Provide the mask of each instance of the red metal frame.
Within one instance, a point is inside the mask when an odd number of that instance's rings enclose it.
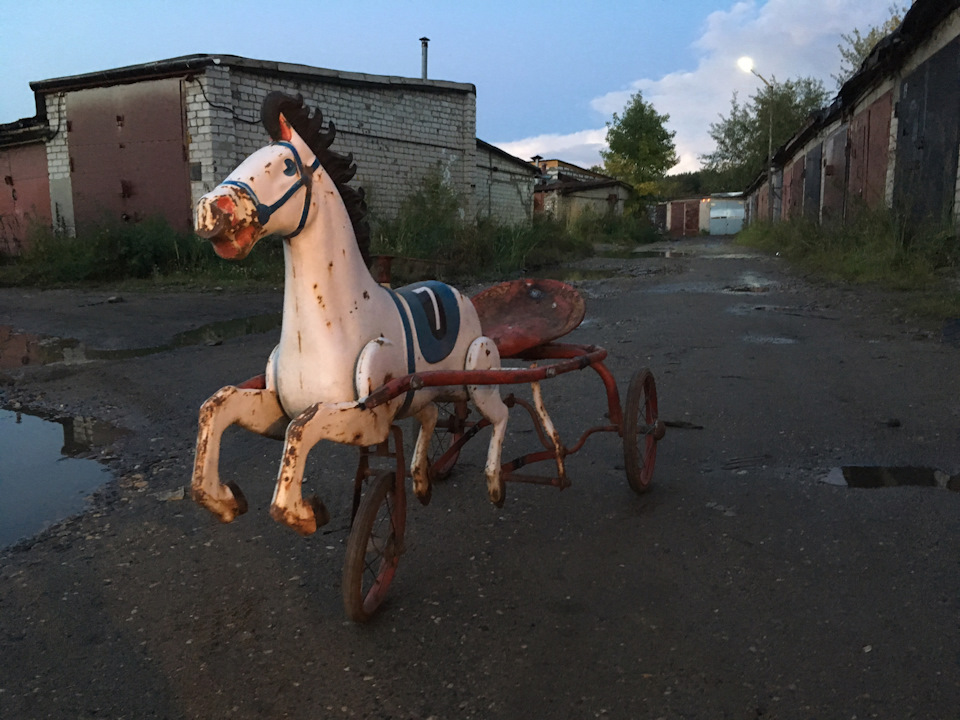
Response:
[[[448,370],[428,371],[407,375],[390,381],[371,393],[358,404],[361,409],[370,409],[389,401],[411,390],[418,390],[425,387],[479,385],[495,385],[524,384],[541,381],[574,370],[579,370],[602,361],[608,352],[600,347],[552,343],[537,348],[517,356],[518,359],[531,360],[565,358],[562,362],[537,367],[452,371]]]
[[[534,383],[576,370],[591,367],[602,380],[606,391],[610,424],[588,428],[572,447],[560,446],[559,451],[546,436],[538,415],[532,406],[525,401],[510,395],[503,400],[508,407],[522,406],[530,416],[544,450],[528,453],[502,464],[503,478],[508,481],[550,485],[563,489],[570,483],[562,477],[525,475],[515,472],[528,464],[550,460],[568,456],[580,450],[590,435],[599,432],[615,432],[622,435],[623,415],[616,381],[603,363],[607,355],[606,349],[597,346],[562,343],[548,343],[517,354],[511,358],[534,362],[553,359],[558,362],[525,368],[504,368],[492,370],[460,371],[428,371],[397,378],[377,389],[359,403],[361,408],[368,409],[389,401],[409,391],[427,387],[474,385],[501,385]],[[438,466],[445,463],[448,457],[456,457],[468,440],[491,423],[482,419],[473,424],[467,423],[464,433],[435,461]]]

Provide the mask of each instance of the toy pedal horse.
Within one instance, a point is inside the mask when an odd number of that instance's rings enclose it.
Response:
[[[286,441],[271,507],[271,516],[307,536],[330,519],[319,499],[303,500],[302,479],[307,452],[321,439],[365,447],[386,441],[393,419],[414,415],[421,425],[411,464],[414,491],[423,502],[429,501],[428,446],[438,417],[434,400],[470,400],[493,427],[485,469],[490,500],[501,505],[505,496],[499,461],[508,413],[496,386],[424,388],[367,410],[361,400],[389,380],[422,370],[479,370],[499,367],[499,353],[493,341],[483,335],[474,305],[454,289],[440,283],[421,283],[395,292],[378,284],[368,271],[364,256],[368,237],[362,193],[346,185],[356,171],[351,158],[328,150],[336,132],[332,122],[324,133],[320,112],[311,115],[301,99],[271,92],[262,104],[261,120],[274,142],[249,156],[222,184],[201,198],[197,206],[196,232],[211,241],[219,257],[243,259],[260,238],[273,233],[284,237],[285,280],[281,340],[268,359],[265,375],[218,391],[201,407],[192,486],[193,498],[227,523],[248,509],[238,486],[221,484],[217,470],[222,432],[232,424]]]

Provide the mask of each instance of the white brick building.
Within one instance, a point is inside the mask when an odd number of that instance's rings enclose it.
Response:
[[[429,172],[438,170],[464,202],[465,217],[488,215],[508,224],[530,218],[535,168],[476,139],[476,90],[472,84],[362,74],[221,55],[195,55],[122,68],[31,83],[39,112],[33,124],[45,124],[48,130],[37,142],[45,142],[51,217],[67,230],[119,216],[127,221],[161,213],[178,229],[189,229],[194,202],[221,181],[242,159],[269,141],[259,119],[262,99],[273,89],[304,96],[306,104],[318,110],[338,128],[333,150],[352,154],[359,170],[352,184],[365,188],[371,221],[391,217]],[[5,152],[4,129],[0,125],[0,162]]]

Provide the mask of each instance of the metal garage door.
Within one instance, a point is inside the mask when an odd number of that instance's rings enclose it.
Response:
[[[899,131],[897,151],[895,197],[899,208],[916,221],[944,221],[952,218],[960,141],[960,85],[957,81],[958,63],[960,59],[960,39],[956,39],[933,56],[902,82],[898,107]]]
[[[181,80],[177,79],[163,79],[103,88],[95,88],[68,93],[67,112],[72,189],[76,224],[80,228],[108,220],[136,221],[152,215],[163,215],[177,231],[191,228],[191,208]]]

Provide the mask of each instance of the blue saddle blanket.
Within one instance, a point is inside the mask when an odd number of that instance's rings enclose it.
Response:
[[[455,346],[459,334],[460,322],[460,311],[455,292],[450,286],[436,281],[424,281],[405,286],[394,291],[405,299],[410,310],[421,354],[428,363],[436,363],[446,358]]]

